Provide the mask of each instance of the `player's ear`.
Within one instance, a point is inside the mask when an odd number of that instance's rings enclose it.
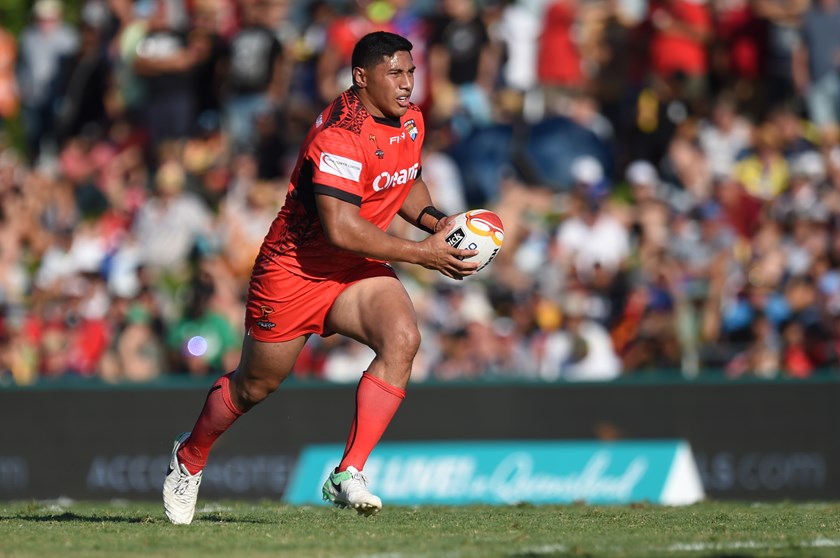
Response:
[[[360,67],[354,67],[352,70],[353,83],[358,87],[362,88],[366,87],[366,72],[364,68]]]

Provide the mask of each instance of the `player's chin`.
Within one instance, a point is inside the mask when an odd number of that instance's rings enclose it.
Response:
[[[408,109],[408,106],[400,106],[398,103],[391,108],[391,114],[387,115],[393,118],[398,119],[405,115]]]

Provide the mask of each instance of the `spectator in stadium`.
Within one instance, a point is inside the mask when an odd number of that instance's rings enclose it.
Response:
[[[15,65],[17,58],[17,42],[13,34],[6,29],[0,23],[0,134],[5,130],[5,122],[17,113],[20,101],[17,80],[15,74]],[[0,21],[4,16],[2,10],[0,10]]]
[[[585,291],[571,292],[563,299],[562,326],[560,330],[549,333],[545,341],[544,354],[538,365],[540,377],[546,381],[604,381],[614,379],[620,375],[622,366],[607,329],[587,315],[588,296]]]
[[[751,126],[749,121],[738,113],[737,101],[734,94],[723,92],[715,100],[712,106],[710,118],[701,120],[698,132],[698,138],[700,146],[707,159],[709,170],[713,177],[718,177],[728,175],[736,161],[751,144]]]
[[[34,21],[23,30],[20,39],[17,72],[27,153],[32,161],[37,161],[43,147],[54,149],[54,145],[47,145],[55,141],[55,106],[60,96],[57,82],[64,60],[74,55],[79,50],[79,34],[76,28],[63,20],[63,4],[58,0],[38,0],[33,7]]]
[[[810,5],[810,0],[756,0],[753,4],[756,13],[766,23],[766,38],[767,44],[764,65],[763,86],[766,96],[766,107],[771,110],[798,103],[793,67],[793,52],[799,40],[799,30],[802,15]]]
[[[365,34],[378,30],[390,30],[389,21],[394,14],[393,5],[387,0],[380,1],[370,0],[354,0],[349,3],[349,12],[328,19],[326,23],[326,42],[317,61],[316,76],[317,91],[322,105],[331,101],[352,83],[351,57],[354,45]]]
[[[452,125],[458,136],[465,136],[472,127],[489,124],[492,118],[492,107],[491,100],[499,69],[499,54],[497,46],[492,43],[487,27],[475,0],[442,0],[438,12],[429,21],[429,70],[434,117],[443,120],[453,118]]]
[[[745,349],[737,354],[726,364],[725,371],[728,377],[733,378],[749,375],[765,378],[777,377],[782,367],[782,353],[781,342],[778,332],[767,316],[758,311],[752,318],[750,329],[752,338]]]
[[[639,91],[631,93],[626,119],[620,126],[623,141],[617,146],[622,156],[628,160],[644,159],[657,165],[661,163],[665,157],[676,130],[689,116],[688,104],[683,92],[684,75],[676,74],[664,80],[643,79]]]
[[[536,7],[513,1],[501,2],[501,11],[498,21],[491,30],[491,35],[497,35],[497,39],[501,44],[504,53],[500,71],[503,91],[512,96],[518,110],[526,120],[531,119],[535,110],[533,106],[538,95],[537,88],[537,61],[539,40],[542,23],[539,11]]]
[[[353,85],[320,114],[301,149],[284,205],[268,232],[254,267],[246,309],[245,334],[240,365],[215,383],[192,431],[176,437],[163,491],[166,515],[173,524],[189,524],[193,519],[203,470],[214,442],[242,415],[277,389],[290,372],[309,336],[341,333],[370,347],[377,354],[359,382],[355,417],[344,455],[322,489],[324,498],[341,507],[352,507],[366,516],[380,511],[382,501],[368,490],[362,468],[401,404],[420,343],[416,314],[407,292],[386,260],[416,263],[456,279],[474,274],[479,264],[463,260],[478,252],[451,247],[444,239],[453,220],[434,207],[425,183],[417,174],[425,131],[422,112],[409,101],[414,81],[411,43],[397,34],[378,32],[366,35],[353,47]],[[418,242],[398,238],[385,232],[390,221],[398,215],[430,233],[430,237]]]
[[[169,368],[173,370],[182,370],[195,377],[216,376],[228,368],[235,367],[238,358],[239,340],[239,332],[221,312],[214,308],[213,301],[216,291],[214,278],[210,274],[200,271],[193,277],[189,287],[189,298],[179,319],[168,325],[167,338],[167,347],[169,355]]]
[[[692,205],[698,205],[709,199],[712,194],[714,178],[708,163],[708,159],[699,140],[699,128],[697,118],[686,118],[677,125],[668,145],[666,154],[660,164],[666,171],[666,177],[686,192],[692,201]]]
[[[338,17],[335,5],[326,0],[312,0],[307,4],[304,17],[291,53],[293,57],[292,75],[289,87],[289,110],[295,138],[305,137],[306,127],[322,107],[321,94],[319,88],[318,69],[321,57],[325,55],[331,56],[335,54],[327,50],[328,40],[328,31],[334,19]]]
[[[198,61],[194,69],[194,79],[196,94],[196,103],[195,112],[198,118],[218,119],[221,117],[223,80],[225,67],[229,62],[229,44],[219,32],[221,0],[198,0],[192,4],[188,41],[193,44],[200,44],[199,49],[207,54]]]
[[[840,124],[840,33],[836,33],[840,25],[840,0],[816,0],[804,15],[800,32],[801,37],[793,56],[793,73],[797,91],[805,98],[810,119],[819,127],[823,128]]]
[[[86,24],[81,27],[81,42],[79,51],[72,57],[67,57],[63,60],[62,69],[58,77],[58,89],[62,97],[58,105],[55,126],[59,148],[71,137],[79,135],[86,125],[93,125],[103,128],[109,123],[109,116],[106,109],[107,94],[111,85],[110,81],[111,68],[104,49],[101,30],[95,26]]]
[[[737,99],[744,102],[744,109],[754,117],[760,115],[764,105],[763,100],[764,94],[761,79],[765,58],[765,24],[756,14],[755,2],[748,0],[719,0],[711,3],[713,32],[710,41],[710,67],[711,79],[715,88],[724,88],[733,91]]]
[[[598,268],[602,268],[610,275],[616,274],[625,264],[630,252],[629,235],[625,225],[616,219],[605,202],[608,192],[608,182],[599,163],[593,157],[581,157],[573,163],[576,185],[573,200],[573,209],[557,230],[557,238],[565,266],[582,281],[586,282],[593,278]]]
[[[476,353],[473,341],[467,328],[461,328],[451,331],[445,332],[439,336],[440,360],[432,364],[431,371],[431,377],[436,380],[445,381],[467,380],[480,378],[485,371],[484,364]]]
[[[700,99],[706,93],[709,66],[707,50],[712,28],[711,14],[708,5],[687,0],[651,0],[647,19],[640,29],[649,45],[649,70],[656,79],[669,80],[678,75],[684,80],[686,98],[693,100]]]
[[[263,180],[256,180],[250,183],[236,182],[237,190],[228,192],[221,206],[218,219],[222,253],[234,276],[240,280],[247,279],[259,250],[262,241],[279,208],[279,200],[276,184]],[[246,154],[239,157],[248,157]]]
[[[594,88],[593,94],[602,108],[604,115],[611,123],[614,129],[622,131],[625,124],[629,93],[640,87],[642,74],[642,60],[646,51],[643,43],[633,40],[638,19],[644,16],[645,3],[641,2],[615,0],[606,3],[601,32],[599,33],[596,51],[597,64],[594,73],[592,84]]]
[[[571,98],[584,92],[586,81],[581,53],[574,32],[579,4],[578,0],[555,0],[546,5],[541,31],[538,35],[536,70],[538,81],[543,91],[545,105],[548,114],[565,114],[568,110],[567,104]]]
[[[111,312],[120,314],[111,317],[112,323],[116,324],[113,342],[101,364],[101,377],[105,382],[118,383],[122,382],[141,383],[159,378],[166,368],[166,356],[164,347],[159,335],[157,320],[152,311],[141,301],[122,299],[113,303]]]
[[[837,145],[837,137],[832,139],[831,128],[816,130],[811,122],[803,118],[803,113],[790,106],[780,106],[771,111],[766,117],[765,122],[774,125],[780,136],[781,150],[786,158],[794,157],[802,152],[815,150],[823,137],[827,144]]]
[[[242,12],[242,25],[231,40],[229,68],[226,83],[226,97],[224,103],[228,127],[235,152],[253,151],[257,143],[257,115],[276,113],[284,101],[288,88],[289,78],[284,61],[285,54],[283,46],[265,20],[264,1],[240,1]]]
[[[176,17],[169,3],[164,0],[155,0],[154,10],[148,20],[144,34],[136,48],[136,56],[133,61],[133,70],[141,77],[146,96],[144,102],[144,122],[149,135],[149,152],[150,160],[158,162],[158,150],[165,141],[185,139],[192,131],[196,116],[196,95],[194,85],[194,71],[197,65],[209,56],[208,42],[196,40],[190,44],[185,29],[177,26]]]
[[[28,280],[24,257],[26,251],[25,234],[26,230],[31,228],[30,214],[26,209],[26,201],[18,188],[14,187],[9,177],[4,175],[0,165],[0,299],[6,307],[13,305],[23,305],[28,287]]]
[[[141,251],[140,263],[155,275],[166,274],[177,275],[182,272],[197,244],[202,240],[212,242],[213,232],[212,216],[205,202],[194,193],[185,191],[186,175],[180,162],[172,160],[165,163],[156,171],[154,179],[156,194],[145,201],[138,211],[133,224],[133,232],[136,236]]]
[[[763,200],[770,200],[781,194],[789,185],[789,165],[781,150],[782,146],[782,139],[778,128],[769,122],[754,131],[751,151],[734,166],[732,174],[737,181],[742,184],[746,192],[753,196]]]
[[[375,353],[367,346],[351,339],[342,338],[328,340],[329,349],[325,357],[323,365],[323,377],[329,381],[337,383],[358,383],[358,370],[363,369],[376,357]]]

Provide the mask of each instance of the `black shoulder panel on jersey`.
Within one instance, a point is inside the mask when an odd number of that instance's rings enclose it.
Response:
[[[318,195],[325,195],[339,199],[357,206],[361,206],[362,199],[361,196],[354,195],[335,187],[319,184],[313,184],[313,192]]]
[[[342,93],[334,102],[330,113],[324,125],[324,129],[331,127],[335,127],[347,130],[357,135],[361,133],[362,124],[370,115],[355,92],[351,88]]]

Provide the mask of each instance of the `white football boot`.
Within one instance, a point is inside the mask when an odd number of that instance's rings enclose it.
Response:
[[[192,522],[197,502],[199,488],[202,478],[202,470],[193,476],[178,460],[177,452],[182,444],[189,437],[190,433],[186,432],[179,435],[176,439],[173,446],[169,468],[163,486],[163,498],[166,515],[172,524],[184,525]]]
[[[351,466],[342,472],[332,472],[324,484],[322,490],[323,500],[332,502],[336,507],[343,508],[349,507],[355,509],[361,515],[370,516],[379,512],[382,506],[381,499],[370,492],[367,487],[367,479],[364,473]]]

